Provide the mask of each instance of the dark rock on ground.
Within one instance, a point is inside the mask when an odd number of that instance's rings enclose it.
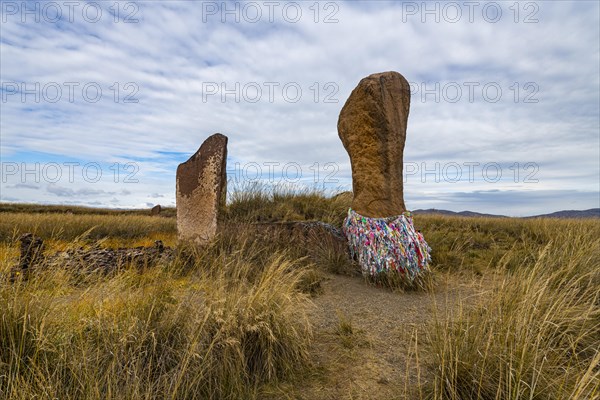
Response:
[[[86,273],[93,272],[110,273],[123,268],[132,267],[142,269],[169,262],[175,258],[175,250],[166,246],[158,239],[153,247],[144,247],[111,249],[97,247],[72,249],[65,251],[58,252],[52,255],[44,255],[44,249],[43,240],[28,232],[20,237],[20,254],[19,264],[11,269],[10,280],[23,279],[28,279],[35,270],[46,268],[63,268],[78,273]]]
[[[154,216],[155,215],[159,215],[161,213],[162,209],[161,205],[160,204],[156,204],[150,211],[150,215]]]

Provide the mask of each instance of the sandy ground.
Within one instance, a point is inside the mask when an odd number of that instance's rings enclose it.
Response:
[[[482,280],[475,277],[461,277],[448,275],[438,278],[433,292],[393,292],[388,289],[369,285],[360,277],[349,277],[337,275],[328,275],[323,284],[323,292],[313,299],[314,307],[309,314],[314,330],[312,356],[313,368],[305,378],[293,385],[282,385],[271,398],[287,398],[313,400],[374,399],[405,399],[419,398],[415,391],[429,379],[423,360],[415,358],[415,340],[421,345],[427,322],[431,321],[436,309],[440,312],[458,307],[459,302],[473,303],[482,287]]]

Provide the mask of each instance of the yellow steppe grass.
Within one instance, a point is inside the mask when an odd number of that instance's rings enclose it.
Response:
[[[3,212],[0,221],[0,349],[0,398],[12,399],[47,398],[72,399],[215,399],[260,398],[262,387],[284,381],[292,385],[302,371],[313,368],[308,361],[312,338],[306,310],[312,305],[303,287],[316,269],[343,270],[338,254],[329,255],[336,267],[312,266],[293,249],[274,248],[240,231],[218,237],[210,247],[196,255],[194,263],[184,256],[141,273],[130,268],[109,276],[91,276],[82,283],[63,270],[41,271],[26,282],[8,283],[8,270],[18,262],[18,235],[32,231],[45,239],[49,252],[96,243],[110,247],[150,246],[158,238],[172,247],[176,242],[175,219],[137,215],[39,214]],[[484,275],[492,281],[474,303],[441,311],[424,324],[410,349],[418,362],[419,380],[430,382],[397,394],[399,398],[457,399],[600,399],[600,222],[596,220],[539,220],[484,218],[463,218],[426,215],[415,217],[415,222],[433,249],[433,276],[445,274],[460,276]],[[226,219],[243,222],[318,218],[340,226],[349,202],[346,197],[328,198],[312,193],[271,196],[253,193],[235,197],[225,212]]]

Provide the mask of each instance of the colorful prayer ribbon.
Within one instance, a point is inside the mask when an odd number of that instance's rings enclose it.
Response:
[[[410,212],[406,212],[401,215],[387,218],[371,218],[362,216],[350,208],[343,225],[343,230],[349,242],[350,251],[353,257],[357,257],[360,266],[364,275],[370,275],[374,276],[382,272],[396,271],[411,281],[428,269],[431,262],[430,249],[422,234],[414,229],[412,217]]]

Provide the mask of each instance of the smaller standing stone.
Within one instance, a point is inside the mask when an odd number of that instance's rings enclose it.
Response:
[[[195,154],[188,160],[178,166],[176,178],[176,197],[178,238],[180,242],[188,243],[200,246],[207,245],[217,232],[218,211],[224,206],[226,195],[226,175],[227,137],[218,133],[207,138]]]
[[[150,215],[155,216],[160,214],[162,210],[162,208],[160,204],[158,204],[151,208]]]

